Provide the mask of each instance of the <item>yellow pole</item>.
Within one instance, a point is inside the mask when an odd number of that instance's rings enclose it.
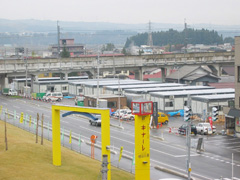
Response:
[[[110,160],[111,162],[110,155],[110,150],[111,149],[107,150],[107,146],[110,146],[110,114],[109,110],[104,110],[106,111],[102,111],[101,116],[101,126],[102,142],[102,158],[104,154],[108,155],[108,164],[107,169],[108,167],[107,178],[109,180],[111,180],[111,167]]]
[[[150,129],[149,125],[150,121],[150,115],[143,116],[135,115],[135,179],[138,180],[142,180],[142,179],[146,180],[150,180]]]
[[[57,166],[61,166],[61,148],[60,131],[60,110],[53,107],[52,108],[52,138],[53,154],[53,165]]]

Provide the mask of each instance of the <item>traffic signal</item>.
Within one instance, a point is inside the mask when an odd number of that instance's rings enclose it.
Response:
[[[190,120],[191,112],[191,107],[185,106],[184,109],[184,121],[189,121]]]
[[[218,109],[216,107],[212,107],[212,120],[214,121],[218,120]]]

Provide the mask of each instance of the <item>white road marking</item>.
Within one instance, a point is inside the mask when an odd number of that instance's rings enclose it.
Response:
[[[26,110],[29,112],[34,113],[34,111],[30,110]]]
[[[20,109],[20,107],[18,106],[13,105],[14,108]]]
[[[176,157],[186,157],[188,155],[175,155],[177,156],[173,156]],[[200,156],[200,154],[193,154],[189,155],[194,157],[195,156]]]
[[[68,123],[70,122],[63,121],[59,122],[62,123],[70,124]]]
[[[225,139],[211,140],[208,141],[206,139],[205,142],[210,143],[218,142],[218,141],[222,142],[223,140],[232,141],[237,140],[234,138],[230,139]]]
[[[217,146],[222,145],[226,145],[231,144],[229,145],[234,144],[240,144],[240,142],[229,142],[227,143],[220,143],[214,144]]]

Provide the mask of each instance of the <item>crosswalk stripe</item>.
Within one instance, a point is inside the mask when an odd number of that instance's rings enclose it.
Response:
[[[240,180],[239,178],[235,177],[233,177],[233,180]]]

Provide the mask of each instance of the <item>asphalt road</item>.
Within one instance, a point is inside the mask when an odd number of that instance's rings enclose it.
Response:
[[[192,136],[192,145],[196,144],[199,137],[202,137],[204,141],[204,151],[199,154],[193,146],[191,150],[192,176],[198,179],[220,179],[221,177],[231,179],[232,175],[232,166],[235,179],[240,179],[240,140],[231,136],[213,135],[209,136],[203,135]],[[182,118],[171,117],[168,125],[164,125],[158,129],[151,129],[151,148],[151,179],[156,180],[169,177],[178,177],[171,174],[157,170],[157,166],[163,167],[170,170],[173,170],[186,175],[186,161],[187,157],[186,144],[186,137],[178,134],[177,129],[183,122]],[[135,173],[131,158],[133,157],[134,145],[134,122],[130,122],[122,121],[123,130],[114,126],[111,127],[111,140],[112,150],[117,152],[118,154],[111,154],[112,165],[118,166],[127,171]],[[39,113],[41,118],[42,112],[44,115],[44,121],[46,126],[51,126],[51,103],[42,102],[33,100],[23,99],[13,99],[9,97],[0,96],[0,104],[5,109],[7,108],[10,113],[16,110],[17,114],[24,113],[36,118],[36,113]],[[90,136],[94,134],[98,136],[98,140],[97,144],[101,145],[101,127],[91,126],[86,118],[82,118],[75,115],[72,115],[65,118],[61,117],[61,128],[67,135],[71,129],[74,136],[79,137],[86,142],[90,140]],[[69,145],[67,137],[65,137],[65,140],[62,140],[62,145],[66,146],[82,153],[90,156],[90,146],[84,145],[79,146],[78,141],[73,141],[72,146]],[[124,149],[123,153],[126,155],[118,164],[119,149],[122,145]],[[65,99],[60,104],[75,105],[72,99]],[[96,159],[101,160],[101,151],[96,149],[95,154]],[[117,119],[111,118],[111,124],[118,126],[119,122]],[[46,128],[45,132],[45,136],[51,140],[51,134]],[[164,138],[164,140],[161,140],[157,137]],[[232,162],[232,153],[233,155],[233,165]],[[171,133],[169,132],[169,128],[171,128]],[[17,126],[23,126],[22,124]],[[221,129],[216,130],[221,131]]]

